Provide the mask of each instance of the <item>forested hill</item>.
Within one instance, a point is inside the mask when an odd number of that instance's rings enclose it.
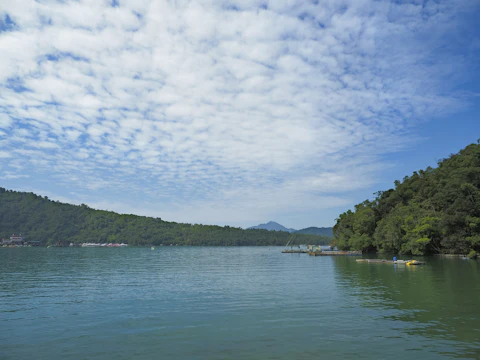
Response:
[[[22,234],[27,241],[40,240],[43,244],[97,242],[127,243],[133,245],[140,245],[149,244],[158,245],[163,244],[229,246],[242,245],[246,246],[267,245],[285,245],[292,236],[287,232],[270,232],[266,230],[244,230],[239,228],[186,224],[163,221],[159,218],[154,218],[131,215],[123,215],[112,212],[92,209],[85,205],[78,206],[56,202],[32,193],[10,191],[0,187],[0,238],[9,238],[13,233]],[[295,244],[329,244],[331,238],[312,235],[296,235]]]
[[[458,153],[438,162],[438,167],[414,172],[412,176],[404,178],[402,182],[396,180],[394,189],[376,193],[377,197],[372,202],[368,200],[355,206],[355,211],[348,211],[340,215],[334,227],[334,242],[340,249],[371,250],[409,254],[457,253],[468,254],[480,251],[480,144],[471,144]]]
[[[295,230],[295,234],[312,234],[333,237],[332,228],[330,227],[320,227],[322,228],[316,227],[311,227],[303,229],[296,231]]]
[[[271,231],[283,231],[291,233],[300,234],[306,234],[333,237],[332,227],[310,227],[299,230],[296,230],[291,228],[287,228],[280,224],[273,221],[267,223],[247,228],[250,229],[265,229]]]

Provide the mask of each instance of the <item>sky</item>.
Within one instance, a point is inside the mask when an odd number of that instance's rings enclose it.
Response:
[[[0,187],[31,192],[63,202],[126,213],[158,217],[167,221],[247,227],[274,220],[289,228],[333,226],[338,215],[414,171],[432,165],[480,138],[480,0],[395,1],[379,0],[326,0],[322,1],[268,0],[217,1],[157,0],[1,0],[0,5]]]

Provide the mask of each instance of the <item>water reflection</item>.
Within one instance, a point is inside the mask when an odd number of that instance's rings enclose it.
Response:
[[[391,322],[391,326],[409,337],[423,337],[423,346],[435,346],[431,350],[452,357],[480,358],[480,307],[477,302],[480,297],[480,267],[478,261],[446,258],[429,257],[421,260],[428,262],[426,266],[411,266],[384,264],[359,263],[349,258],[336,258],[334,264],[337,283],[343,291],[344,296],[354,296],[359,299],[364,309],[376,309],[375,315],[386,321]]]
[[[306,359],[396,359],[416,356],[429,359],[460,357],[478,357],[479,334],[477,301],[479,293],[479,271],[477,262],[443,261],[428,258],[426,267],[413,268],[395,267],[390,265],[356,264],[355,258],[313,257],[303,254],[281,254],[281,248],[194,248],[166,247],[152,251],[148,248],[107,249],[87,248],[29,248],[0,250],[0,359],[23,359],[37,358],[57,360],[98,359],[150,359],[159,358],[192,359]]]

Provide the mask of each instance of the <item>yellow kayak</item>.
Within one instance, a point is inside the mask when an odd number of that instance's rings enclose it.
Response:
[[[411,260],[407,262],[406,263],[407,266],[414,265],[422,265],[423,263],[419,261],[415,260]]]

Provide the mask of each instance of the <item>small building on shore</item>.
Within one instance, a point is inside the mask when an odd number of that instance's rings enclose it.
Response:
[[[39,241],[28,241],[24,243],[24,244],[32,246],[41,246],[41,242]]]
[[[25,241],[24,242],[24,238],[20,235],[16,235],[14,234],[8,239],[6,239],[2,240],[2,244],[5,245],[23,245]]]
[[[20,235],[22,234],[18,235],[13,234],[10,238],[10,242],[13,244],[23,244],[24,240],[24,238]]]

